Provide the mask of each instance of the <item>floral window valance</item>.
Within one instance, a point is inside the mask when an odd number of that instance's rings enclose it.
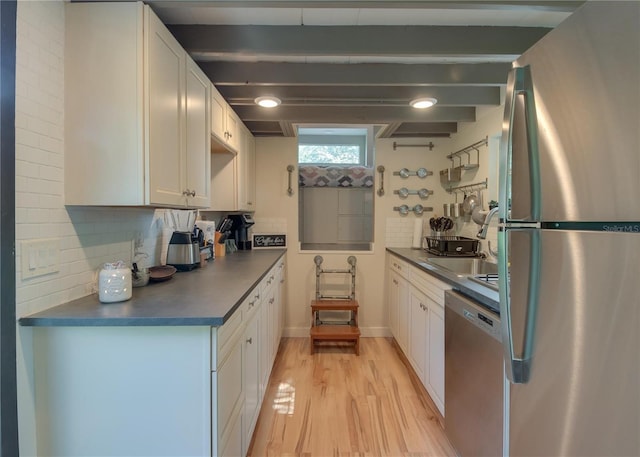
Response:
[[[374,186],[374,172],[373,168],[358,166],[299,166],[299,187],[362,187],[369,188]]]

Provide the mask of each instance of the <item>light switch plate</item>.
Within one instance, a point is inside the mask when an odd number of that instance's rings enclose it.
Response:
[[[30,240],[22,241],[21,246],[21,265],[22,279],[26,279],[46,275],[60,271],[60,243],[59,239],[41,239],[39,240]]]

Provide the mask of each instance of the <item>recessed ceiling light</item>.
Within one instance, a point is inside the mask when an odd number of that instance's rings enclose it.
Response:
[[[421,109],[428,108],[436,104],[437,102],[438,101],[434,98],[419,98],[411,101],[410,104],[413,108]]]
[[[275,97],[271,96],[263,96],[255,99],[255,103],[262,107],[271,108],[275,107],[281,104],[281,100]]]

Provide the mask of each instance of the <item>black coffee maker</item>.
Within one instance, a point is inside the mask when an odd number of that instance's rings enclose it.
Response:
[[[248,235],[249,228],[255,223],[250,213],[243,213],[241,214],[232,214],[227,216],[233,223],[231,229],[232,235],[234,238],[238,250],[252,250],[252,243]]]

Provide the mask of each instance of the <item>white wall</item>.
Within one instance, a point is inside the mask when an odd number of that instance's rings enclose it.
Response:
[[[360,325],[363,336],[389,335],[387,324],[385,277],[385,247],[411,247],[416,216],[412,213],[402,217],[393,207],[405,204],[411,207],[417,203],[433,207],[433,212],[425,212],[421,218],[424,236],[428,234],[428,221],[430,217],[442,215],[442,203],[454,202],[454,198],[439,182],[439,171],[451,165],[446,155],[484,138],[499,134],[502,112],[502,107],[488,110],[477,123],[461,125],[460,131],[449,139],[382,139],[376,141],[375,166],[382,165],[386,168],[384,179],[385,193],[382,197],[374,195],[374,247],[372,252],[323,252],[324,268],[346,268],[346,257],[354,254],[357,259],[356,297],[360,303]],[[315,269],[313,258],[318,252],[300,251],[298,246],[298,190],[292,197],[286,194],[288,184],[287,165],[297,165],[297,138],[258,138],[256,142],[257,200],[254,231],[270,231],[263,226],[262,220],[278,221],[279,228],[287,234],[288,244],[287,262],[288,270],[285,335],[294,336],[307,336],[310,322],[309,304],[315,293]],[[480,149],[480,168],[464,174],[460,185],[483,181],[488,177],[495,178],[490,166],[490,148],[485,146]],[[414,190],[424,187],[435,192],[427,200],[421,200],[416,195],[403,200],[392,191],[403,187]],[[413,171],[423,166],[435,174],[424,179],[413,177],[406,179],[392,175],[403,167]],[[475,223],[461,224],[459,228],[460,233],[475,237],[479,227]],[[431,151],[425,147],[393,148],[393,144],[425,144],[432,141],[435,146]],[[376,191],[379,185],[378,175],[376,171]],[[297,183],[297,175],[292,182]]]

